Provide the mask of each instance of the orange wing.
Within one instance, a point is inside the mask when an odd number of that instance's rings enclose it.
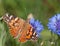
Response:
[[[17,37],[17,36],[23,27],[24,25],[24,21],[22,19],[18,19],[15,21],[16,20],[11,20],[10,24],[9,22],[8,24],[10,28],[10,33],[13,37]],[[15,17],[15,19],[16,19],[16,18]]]
[[[23,27],[25,22],[24,20],[20,18],[19,20],[19,18],[12,15],[9,16],[9,14],[7,14],[3,16],[3,20],[6,22],[10,29],[10,33],[13,37],[17,37],[19,32],[19,30],[20,32]]]
[[[33,29],[33,27],[28,23],[30,22],[27,22],[24,20],[20,18],[20,19],[17,17],[10,15],[12,16],[5,15],[4,17],[3,15],[3,20],[7,23],[10,29],[10,34],[15,38],[19,38],[17,39],[21,42],[24,42],[30,39],[35,39],[36,35],[36,34]]]
[[[20,42],[24,42],[29,39],[31,39],[32,34],[33,34],[32,30],[33,30],[32,26],[28,23],[26,23],[24,28],[23,28],[20,36],[19,39]]]

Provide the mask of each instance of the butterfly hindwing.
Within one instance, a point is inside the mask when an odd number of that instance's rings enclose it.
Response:
[[[21,36],[19,38],[20,41],[23,42],[29,39],[31,39],[32,33],[33,33],[32,30],[33,29],[29,23],[26,23],[23,29],[22,30]],[[31,30],[31,31],[30,32],[30,30]]]

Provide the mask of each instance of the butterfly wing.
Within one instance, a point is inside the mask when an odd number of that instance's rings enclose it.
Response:
[[[33,29],[31,25],[28,23],[27,22],[22,30],[21,35],[19,38],[20,43],[21,42],[25,42],[27,40],[31,39],[33,33]]]
[[[3,20],[6,22],[9,27],[10,33],[14,38],[18,38],[20,42],[24,42],[30,39],[36,39],[36,33],[33,28],[29,23],[22,19],[14,16],[13,15],[7,16],[9,15],[5,15],[4,17],[3,15]]]
[[[11,20],[11,22],[9,24],[10,29],[10,33],[13,37],[17,37],[17,36],[23,27],[24,25],[24,21],[21,19],[18,20],[14,22],[13,21],[15,20]]]
[[[10,15],[10,16],[6,14],[6,15],[3,16],[3,20],[6,22],[9,27],[10,34],[14,37],[14,38],[18,36],[18,34],[21,30],[23,28],[24,24],[25,21],[23,19],[16,17],[12,15]]]

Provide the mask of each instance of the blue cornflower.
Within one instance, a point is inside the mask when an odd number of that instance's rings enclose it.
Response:
[[[38,38],[40,35],[40,33],[43,29],[43,24],[42,26],[41,22],[38,22],[40,21],[33,19],[35,18],[31,18],[29,22],[33,27],[35,32],[36,32]]]
[[[51,19],[50,17],[48,24],[48,29],[50,29],[50,31],[51,31],[59,35],[60,35],[60,14],[58,14],[54,15]]]

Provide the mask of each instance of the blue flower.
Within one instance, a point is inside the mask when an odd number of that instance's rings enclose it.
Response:
[[[51,19],[50,17],[48,24],[48,29],[50,29],[50,31],[54,32],[56,34],[60,35],[60,14],[58,14],[54,15]]]
[[[40,35],[40,33],[43,29],[43,24],[42,26],[41,22],[38,22],[40,21],[33,19],[35,18],[31,18],[29,22],[33,27],[35,32],[36,32],[38,38]]]

